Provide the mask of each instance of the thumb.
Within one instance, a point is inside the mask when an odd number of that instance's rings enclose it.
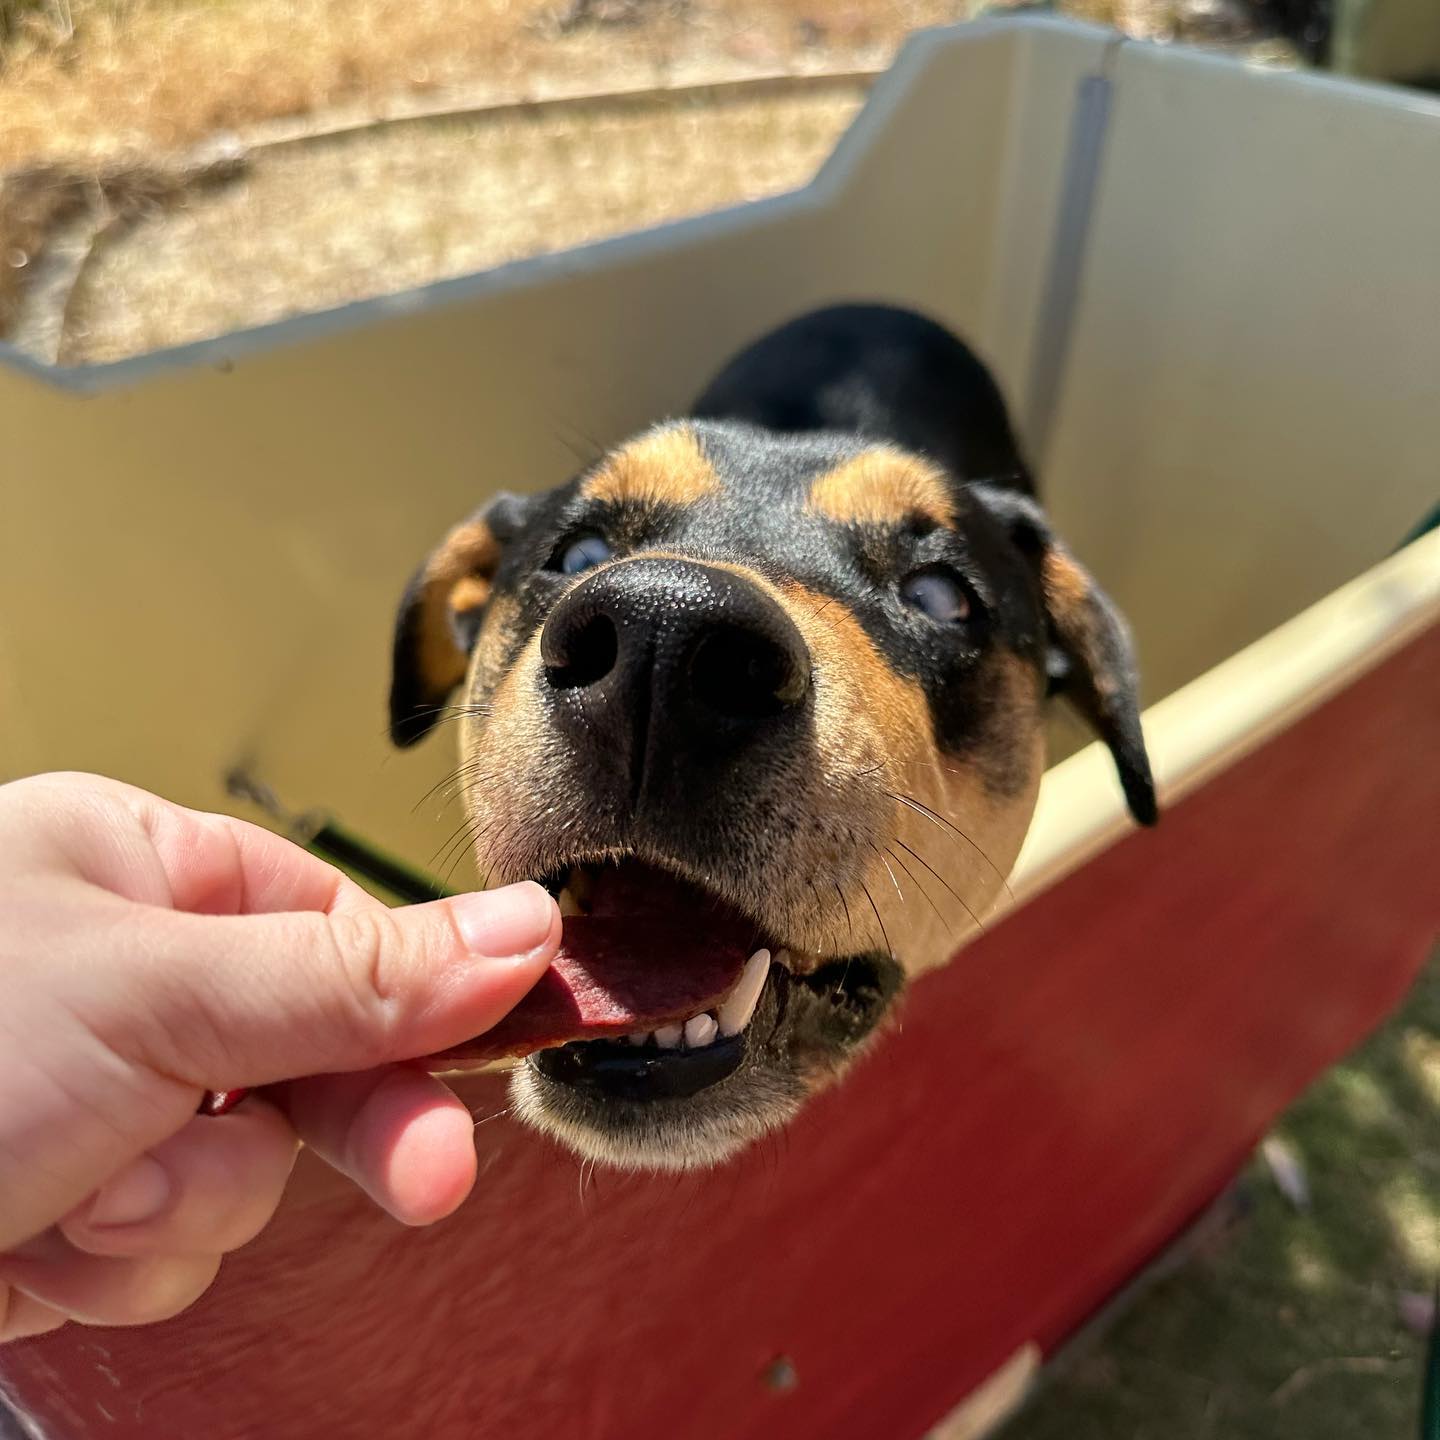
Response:
[[[168,911],[152,952],[147,1000],[155,1023],[146,1025],[146,1063],[206,1090],[260,1085],[316,1074],[367,1069],[387,1062],[415,1058],[462,1043],[494,1025],[534,985],[558,948],[562,926],[557,904],[540,885],[524,883],[393,910],[376,901],[333,911],[207,916]]]

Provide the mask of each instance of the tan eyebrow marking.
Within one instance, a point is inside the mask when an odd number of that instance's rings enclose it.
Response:
[[[586,498],[608,502],[690,504],[719,488],[719,479],[703,453],[692,427],[680,423],[653,430],[608,457],[599,469],[584,482],[580,493]]]
[[[954,524],[954,508],[944,474],[928,461],[896,449],[876,447],[821,476],[812,483],[807,500],[807,510],[844,523],[902,523],[917,514],[945,527]]]

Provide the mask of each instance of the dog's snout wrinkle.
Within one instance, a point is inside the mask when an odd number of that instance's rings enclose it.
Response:
[[[576,745],[590,748],[611,764],[628,759],[630,800],[637,809],[649,773],[658,766],[669,776],[683,780],[685,770],[718,743],[737,750],[759,741],[771,723],[803,703],[810,687],[811,658],[804,639],[780,603],[758,585],[733,571],[673,557],[639,557],[613,564],[577,584],[551,611],[541,634],[541,657],[556,721]]]

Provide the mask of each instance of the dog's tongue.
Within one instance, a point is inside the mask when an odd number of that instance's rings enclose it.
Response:
[[[653,872],[637,878],[630,865],[617,872],[601,873],[592,895],[591,914],[566,917],[559,953],[534,987],[493,1029],[469,1042],[431,1057],[427,1064],[469,1067],[574,1041],[616,1037],[677,1022],[716,1006],[735,983],[754,946],[754,925],[684,883]]]

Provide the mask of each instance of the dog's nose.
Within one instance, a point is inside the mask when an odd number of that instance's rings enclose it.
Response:
[[[784,608],[757,584],[734,571],[669,557],[641,557],[612,565],[576,585],[553,609],[541,633],[541,658],[560,722],[578,738],[602,746],[611,758],[628,760],[632,793],[638,793],[648,769],[682,770],[687,759],[701,760],[753,742],[803,703],[810,685],[811,661],[805,642]]]

